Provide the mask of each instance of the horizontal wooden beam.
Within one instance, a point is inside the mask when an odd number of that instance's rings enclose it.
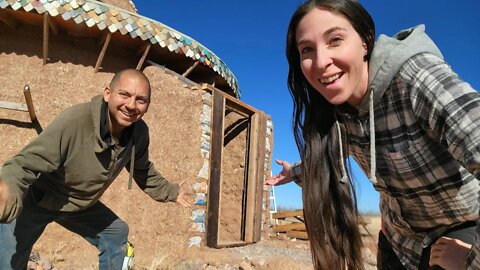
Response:
[[[303,210],[295,210],[293,211],[286,211],[274,213],[272,215],[273,218],[280,219],[290,217],[296,217],[300,216],[303,217]]]
[[[286,233],[287,237],[308,240],[308,235],[306,231],[289,231]]]
[[[26,105],[22,103],[16,103],[12,102],[0,101],[0,108],[13,110],[22,111],[28,112],[28,109]]]
[[[304,223],[299,222],[295,222],[295,223],[286,224],[274,226],[273,228],[274,232],[286,232],[294,230],[299,231],[305,231],[306,229],[306,227]]]

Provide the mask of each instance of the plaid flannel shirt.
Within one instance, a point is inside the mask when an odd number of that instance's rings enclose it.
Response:
[[[376,172],[377,182],[373,185],[380,194],[380,209],[387,236],[399,258],[407,269],[418,269],[423,248],[429,245],[448,228],[459,223],[478,219],[479,211],[478,197],[479,193],[480,159],[480,94],[459,78],[441,58],[429,53],[421,53],[412,57],[404,63],[380,99],[375,101],[375,126]],[[370,172],[370,137],[368,112],[363,114],[353,109],[340,106],[337,111],[337,118],[345,127],[348,141],[344,144],[349,154],[355,159],[365,172]],[[466,264],[467,269],[480,269],[480,244],[478,239],[471,251]],[[296,175],[300,175],[299,165],[291,171]]]

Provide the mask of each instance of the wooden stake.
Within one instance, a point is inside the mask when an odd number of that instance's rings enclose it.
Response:
[[[104,56],[107,48],[109,44],[111,37],[111,33],[109,32],[104,43],[101,51],[98,58],[95,67],[95,71],[93,72],[97,73],[103,61]]]
[[[31,121],[34,122],[36,121],[36,115],[34,107],[33,102],[31,95],[29,86],[27,85],[25,85],[24,90],[24,94],[27,106]]]

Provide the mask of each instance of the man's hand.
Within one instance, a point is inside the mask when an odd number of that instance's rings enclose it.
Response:
[[[177,197],[176,202],[180,204],[185,207],[189,207],[192,205],[185,199],[186,197],[186,193],[182,186],[185,182],[185,180],[183,180],[183,181],[179,183],[180,188],[179,193]]]
[[[294,180],[291,175],[291,165],[289,162],[280,160],[275,160],[277,164],[282,166],[283,167],[282,171],[278,174],[274,176],[267,178],[265,181],[266,184],[275,186],[280,185],[282,185],[290,182]]]
[[[437,265],[441,267],[446,270],[465,269],[465,264],[471,245],[463,242],[459,240],[446,237],[441,237],[431,246],[430,261],[429,260],[430,266]]]
[[[2,180],[0,178],[0,223],[2,222],[6,222],[2,219],[7,219],[8,213],[6,213],[7,209],[6,210],[7,204],[8,199],[9,201],[10,193],[10,189],[8,185]]]

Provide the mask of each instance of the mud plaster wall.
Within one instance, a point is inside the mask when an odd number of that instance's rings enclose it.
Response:
[[[44,128],[63,110],[77,103],[89,101],[94,95],[101,94],[103,89],[109,82],[114,72],[124,68],[136,66],[136,60],[132,61],[119,57],[125,52],[108,49],[103,65],[103,72],[93,73],[99,49],[95,40],[56,36],[50,37],[49,63],[43,67],[41,53],[41,29],[31,26],[20,26],[14,30],[0,26],[0,100],[4,101],[25,103],[22,91],[25,84],[29,84],[38,120]],[[192,203],[197,200],[193,187],[205,183],[205,179],[198,176],[203,166],[204,157],[200,151],[202,132],[200,121],[203,108],[202,97],[206,92],[186,88],[175,78],[154,67],[147,67],[144,71],[152,83],[152,104],[144,119],[150,127],[150,157],[159,171],[172,182],[186,181],[185,186],[189,194],[189,199]],[[102,197],[102,201],[128,223],[130,228],[130,239],[135,247],[135,260],[138,268],[152,268],[179,260],[195,251],[188,248],[189,238],[193,235],[201,235],[192,224],[192,211],[205,209],[200,205],[194,205],[190,210],[174,203],[156,203],[134,185],[132,190],[127,190],[127,174],[123,171]],[[34,247],[43,256],[53,262],[58,269],[95,269],[97,264],[97,251],[85,241],[76,235],[55,224],[51,224]],[[31,126],[28,113],[0,109],[0,139],[4,147],[0,155],[0,163],[10,158],[38,134]],[[226,163],[225,168],[232,171],[237,169],[238,163],[230,165]],[[237,151],[246,152],[241,144]]]

